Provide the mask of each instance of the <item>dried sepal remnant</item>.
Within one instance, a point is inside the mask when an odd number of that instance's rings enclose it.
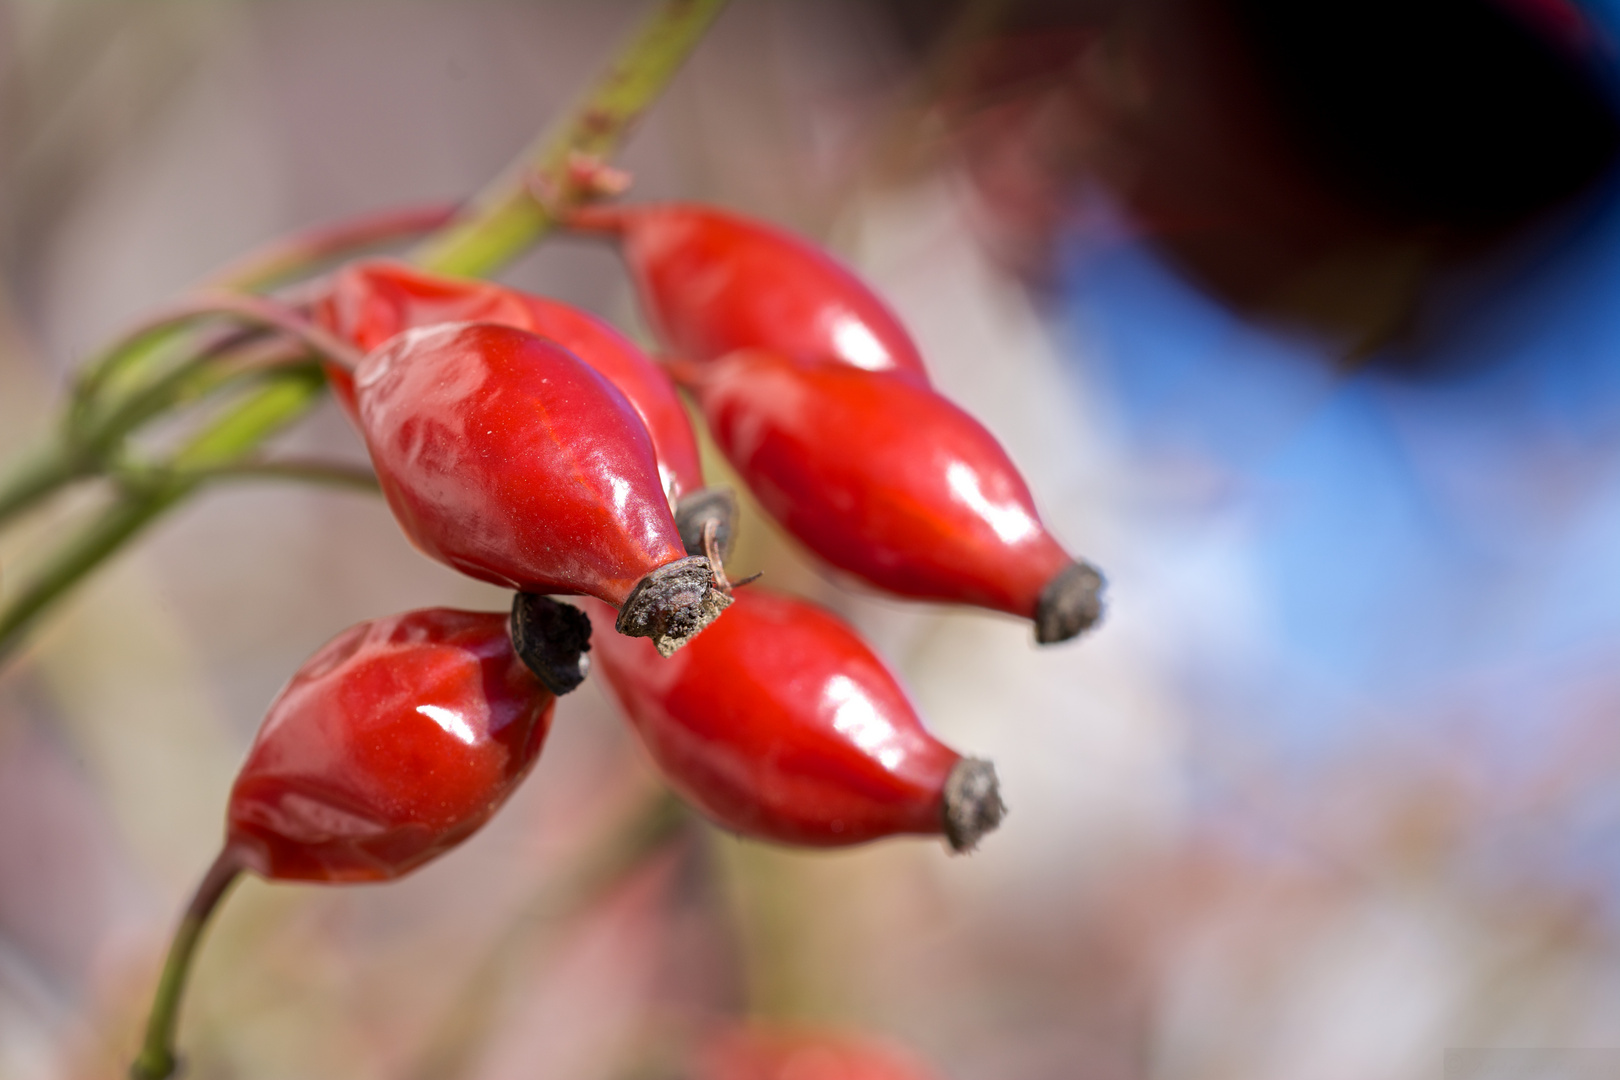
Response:
[[[615,628],[621,635],[651,638],[660,655],[668,658],[721,615],[732,602],[729,592],[716,587],[715,571],[708,558],[698,554],[662,567],[643,578],[625,601],[615,622]]]
[[[560,696],[577,688],[588,674],[591,625],[587,616],[576,607],[530,593],[516,593],[514,597],[509,626],[514,652],[553,694]]]
[[[709,555],[705,542],[705,528],[712,522],[715,526],[715,547],[721,560],[729,558],[735,539],[738,510],[736,495],[731,489],[723,487],[705,487],[682,496],[675,506],[676,519],[685,548],[690,555]]]
[[[1057,643],[1077,637],[1099,622],[1104,612],[1103,593],[1106,582],[1098,569],[1086,561],[1076,561],[1063,570],[1047,584],[1040,594],[1035,615],[1036,641],[1041,644]]]
[[[970,853],[982,837],[997,828],[1006,815],[1006,807],[1000,796],[999,785],[993,764],[985,760],[974,758],[963,758],[955,765],[946,781],[943,804],[944,834],[954,852]]]

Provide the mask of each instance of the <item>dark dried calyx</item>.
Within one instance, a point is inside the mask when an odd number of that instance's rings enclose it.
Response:
[[[943,825],[945,835],[954,853],[971,852],[982,837],[997,828],[1006,814],[994,768],[990,762],[974,758],[963,758],[956,763],[946,781],[943,804]]]
[[[579,609],[544,596],[519,592],[514,597],[509,628],[513,646],[517,655],[545,686],[556,695],[563,695],[577,688],[588,674],[591,624],[587,616]]]
[[[1095,625],[1103,614],[1102,594],[1106,581],[1095,567],[1085,561],[1075,561],[1055,576],[1042,591],[1038,601],[1035,618],[1036,641],[1042,645],[1071,639]]]
[[[682,496],[677,502],[675,518],[683,544],[689,555],[707,555],[704,542],[704,526],[709,521],[716,521],[715,543],[722,561],[729,558],[735,533],[734,526],[738,513],[736,497],[731,489],[723,487],[705,487]]]
[[[661,655],[667,657],[691,639],[718,616],[733,601],[728,592],[716,587],[714,571],[705,556],[690,556],[658,568],[639,581],[621,608],[616,624],[619,634],[651,638]]]

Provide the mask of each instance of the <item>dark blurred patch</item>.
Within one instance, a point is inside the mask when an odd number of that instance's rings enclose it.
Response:
[[[1230,0],[1239,21],[1297,143],[1319,162],[1330,181],[1393,217],[1469,231],[1508,228],[1581,192],[1612,163],[1617,143],[1617,113],[1601,78],[1595,39],[1579,9],[1563,0],[1345,0]]]
[[[1438,316],[1431,299],[1454,271],[1492,256],[1602,185],[1620,146],[1613,73],[1600,33],[1570,0],[1087,0],[1071,3],[1008,0],[990,30],[965,49],[940,95],[958,152],[989,214],[988,241],[1005,263],[1037,286],[1051,273],[1062,237],[1097,245],[1117,241],[1121,229],[1147,239],[1201,288],[1247,316],[1298,328],[1336,341],[1344,360],[1421,372],[1435,351],[1425,345],[1467,312]],[[899,0],[890,5],[914,44],[949,39]],[[1573,229],[1543,231],[1516,258],[1542,258]]]

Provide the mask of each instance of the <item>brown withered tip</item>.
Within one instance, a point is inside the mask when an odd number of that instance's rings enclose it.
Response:
[[[722,560],[729,559],[735,533],[735,523],[738,512],[737,501],[734,493],[729,487],[704,487],[686,494],[677,501],[675,518],[683,544],[689,555],[705,555],[704,530],[707,522],[713,520],[717,523],[715,541]]]
[[[690,640],[724,611],[733,600],[728,592],[715,587],[715,575],[708,559],[701,555],[688,557],[665,565],[649,573],[638,582],[621,608],[615,626],[618,633],[651,638],[662,657],[667,657]]]
[[[1038,644],[1051,644],[1074,638],[1096,624],[1103,615],[1102,595],[1106,582],[1097,568],[1084,561],[1075,561],[1055,576],[1042,591],[1038,600],[1035,618],[1035,636]]]
[[[520,592],[514,596],[509,631],[514,650],[519,658],[553,694],[560,696],[577,688],[588,674],[591,625],[588,617],[579,609],[540,595]]]
[[[997,828],[1008,812],[1000,796],[998,783],[993,764],[982,759],[964,758],[956,763],[946,780],[943,804],[944,833],[954,853],[966,853],[972,851],[983,836]]]

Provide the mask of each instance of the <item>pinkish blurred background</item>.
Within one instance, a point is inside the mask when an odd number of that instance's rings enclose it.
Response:
[[[741,1017],[855,1029],[906,1044],[950,1080],[1509,1080],[1466,1047],[1620,1047],[1620,364],[1620,202],[1610,173],[1619,136],[1613,0],[918,2],[736,0],[622,156],[640,198],[709,199],[817,237],[861,270],[916,334],[938,385],[1002,439],[1058,537],[1110,575],[1109,619],[1082,643],[1037,651],[1025,625],[971,612],[897,604],[832,580],[754,510],[733,567],[820,600],[852,618],[901,674],[936,732],[997,765],[1012,815],[970,859],[918,841],[806,854],[703,831],[580,902],[575,883],[658,782],[595,684],[561,702],[551,744],[521,794],[465,847],[395,886],[344,890],[245,883],[222,912],[198,971],[180,1036],[198,1078],[678,1078],[702,1033]],[[112,2],[0,0],[0,448],[7,459],[45,429],[73,367],[118,329],[244,251],[287,230],[383,207],[464,197],[496,172],[574,95],[642,10],[634,3]],[[373,497],[247,482],[197,499],[92,581],[0,675],[0,1080],[121,1076],[175,915],[219,842],[224,794],[265,704],[302,658],[352,621],[432,603],[498,609],[506,598],[417,556]],[[556,238],[504,277],[641,329],[617,258],[599,244]],[[281,443],[295,451],[362,462],[362,447],[328,404]],[[41,548],[85,491],[0,537],[0,587]]]

